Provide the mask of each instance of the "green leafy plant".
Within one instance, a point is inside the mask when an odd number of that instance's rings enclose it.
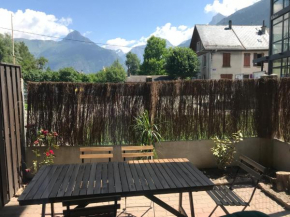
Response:
[[[233,133],[231,137],[230,138],[226,137],[223,139],[219,139],[217,136],[212,139],[213,140],[215,144],[213,148],[211,150],[217,162],[218,168],[223,170],[233,162],[236,151],[236,143],[238,143],[241,141],[243,141],[243,136],[240,130],[236,133]]]
[[[149,114],[147,110],[145,110],[140,116],[136,117],[135,118],[135,122],[134,129],[140,139],[140,143],[145,146],[148,145],[153,145],[155,148],[156,143],[160,142],[160,141],[162,138],[159,132],[159,129],[157,125],[153,123],[154,122],[150,119]],[[154,154],[156,158],[157,156],[157,154],[154,147]]]
[[[43,130],[42,128],[37,134],[37,138],[33,143],[32,147],[39,147],[31,151],[33,152],[35,156],[35,160],[32,161],[32,167],[26,169],[26,172],[29,173],[34,174],[38,171],[41,166],[54,164],[54,160],[55,156],[54,150],[60,148],[57,144],[58,133],[56,132],[50,132],[47,130]],[[41,153],[40,147],[46,147],[45,153]]]

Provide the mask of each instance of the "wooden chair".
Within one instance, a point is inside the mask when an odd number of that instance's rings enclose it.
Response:
[[[80,159],[82,159],[82,163],[84,163],[84,159],[109,159],[109,163],[111,160],[112,157],[113,159],[113,153],[112,155],[113,149],[113,147],[84,147],[80,148]],[[97,153],[99,152],[109,152],[107,153]],[[86,152],[91,152],[88,154],[84,153]],[[90,153],[92,152],[97,152],[94,154]]]
[[[226,210],[225,206],[244,206],[243,211],[249,206],[254,196],[256,190],[261,179],[262,179],[263,175],[265,172],[266,168],[256,162],[245,156],[241,156],[240,158],[239,167],[237,171],[236,175],[233,181],[229,187],[225,186],[215,186],[213,190],[207,192],[212,199],[216,202],[216,206],[210,215],[211,216],[219,206],[221,207],[226,214],[230,213]],[[236,178],[240,169],[244,170],[245,171],[252,177],[255,182],[255,185],[252,193],[250,198],[248,202],[246,202],[233,191],[233,187],[236,180]]]
[[[125,162],[126,158],[148,158],[153,159],[154,154],[153,152],[154,148],[153,145],[149,145],[147,146],[123,146],[121,147],[122,153],[122,157],[124,160]],[[127,152],[129,151],[130,153]]]
[[[146,158],[153,159],[154,155],[153,149],[154,151],[154,147],[153,145],[149,145],[147,146],[123,146],[121,147],[122,153],[122,157],[125,162],[126,160],[126,158]],[[125,208],[123,209],[123,213],[126,213],[126,209],[128,208],[143,207],[148,207],[148,208],[142,216],[146,213],[151,209],[153,209],[154,215],[155,217],[154,203],[152,202],[151,201],[150,206],[133,206],[127,207],[127,199],[125,196]],[[129,150],[129,154],[128,152]]]
[[[63,201],[62,205],[67,209],[63,211],[64,217],[72,217],[89,216],[93,215],[95,217],[116,217],[117,213],[117,210],[120,209],[120,204],[117,202],[121,200],[121,196],[117,196],[113,197],[92,198],[89,198],[74,200]],[[114,204],[110,205],[87,207],[86,206],[93,203],[112,202],[113,200]],[[71,206],[78,206],[73,209],[71,209]]]

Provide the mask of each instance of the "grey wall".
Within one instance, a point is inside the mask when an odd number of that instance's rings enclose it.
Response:
[[[273,166],[278,169],[284,168],[290,170],[290,153],[289,151],[290,147],[276,140],[253,138],[249,138],[237,144],[237,156],[241,154],[245,155],[265,166]],[[202,140],[200,141],[190,141],[168,142],[163,142],[155,147],[159,158],[187,158],[195,165],[199,168],[211,168],[216,167],[215,159],[210,151],[214,144],[212,140]],[[61,147],[54,152],[56,156],[55,161],[56,164],[64,164],[81,163],[80,156],[79,147]],[[121,150],[120,146],[114,146],[114,157],[111,161],[122,161],[121,154]],[[35,158],[32,152],[33,148],[26,148],[26,154],[27,166],[31,166],[31,161]],[[45,152],[45,148],[41,148],[41,153]],[[96,160],[91,161],[86,159],[86,162],[96,162]],[[279,157],[280,155],[284,158]]]
[[[273,167],[278,170],[283,171],[290,171],[290,144],[277,140],[273,140],[273,162]]]

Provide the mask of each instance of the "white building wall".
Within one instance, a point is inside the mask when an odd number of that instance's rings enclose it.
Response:
[[[208,79],[221,79],[220,75],[223,74],[233,74],[233,79],[235,79],[235,75],[246,74],[254,74],[252,73],[261,71],[261,66],[255,66],[253,65],[254,53],[264,53],[264,55],[268,55],[268,52],[264,51],[265,52],[255,51],[250,52],[248,51],[244,52],[236,51],[232,51],[230,52],[223,52],[209,53],[205,54],[210,57],[207,58],[207,69],[203,69],[204,74],[208,71],[209,76],[205,78]],[[223,53],[231,53],[231,67],[223,67]],[[251,54],[250,61],[250,67],[245,67],[244,64],[244,53],[249,53]],[[268,64],[264,64],[264,71],[267,71],[268,67]]]

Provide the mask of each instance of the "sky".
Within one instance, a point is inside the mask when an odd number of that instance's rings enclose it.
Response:
[[[12,1],[0,0],[0,33],[11,32],[2,28],[11,29],[11,14],[13,14],[13,21],[14,29],[37,34],[52,36],[56,38],[27,34],[14,31],[14,38],[20,38],[50,40],[59,40],[58,37],[64,37],[71,31],[76,30],[94,42],[107,44],[102,46],[114,50],[120,49],[127,53],[133,47],[146,44],[147,39],[153,35],[166,39],[175,46],[191,38],[195,24],[208,24],[216,13],[220,13],[227,16],[238,10],[251,5],[260,0],[84,0],[80,1],[72,0],[14,0]]]

